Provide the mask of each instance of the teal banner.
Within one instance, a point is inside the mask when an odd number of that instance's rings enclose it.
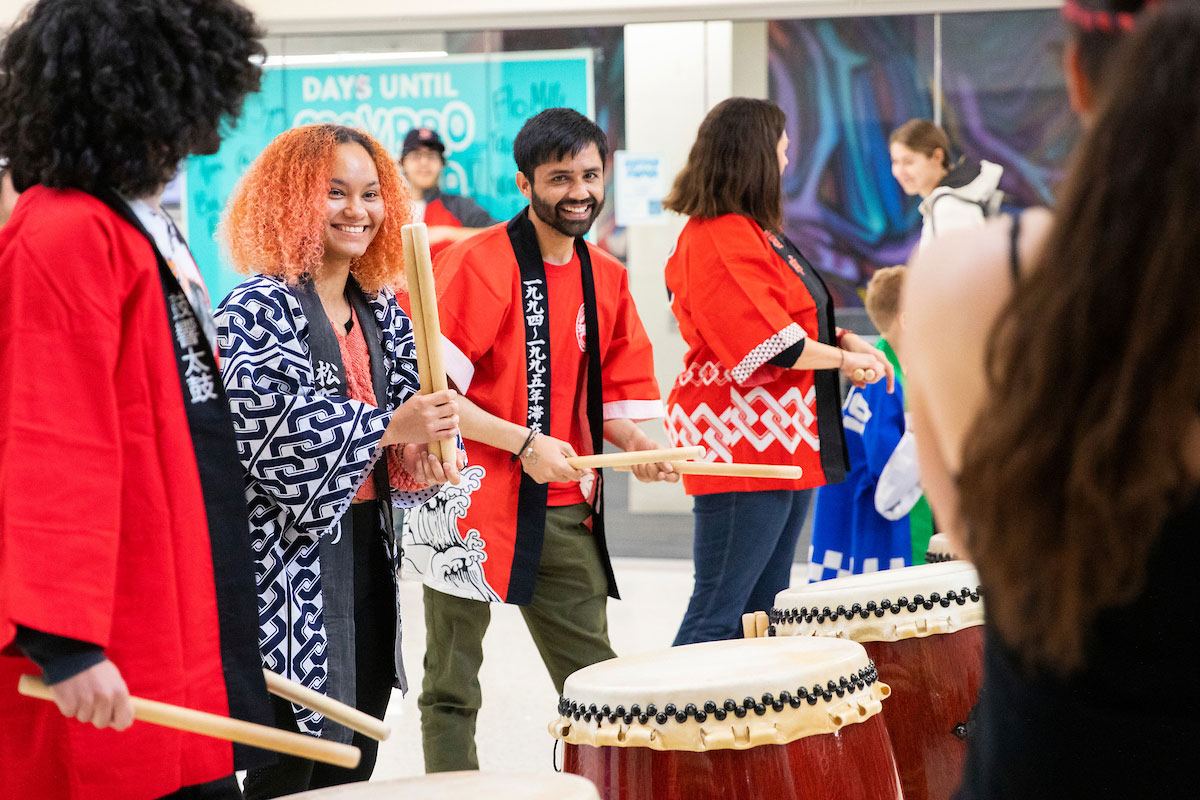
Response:
[[[405,135],[413,126],[436,129],[446,145],[447,162],[442,181],[447,192],[469,195],[498,219],[509,219],[527,203],[515,186],[516,167],[512,157],[512,141],[527,118],[549,107],[569,107],[593,117],[592,50],[575,50],[454,56],[438,59],[364,65],[266,67],[261,92],[247,99],[242,117],[226,134],[218,154],[188,159],[183,197],[189,242],[214,302],[219,302],[244,278],[233,271],[215,235],[227,199],[243,172],[274,137],[292,127],[316,123],[333,123],[365,129],[397,157]]]

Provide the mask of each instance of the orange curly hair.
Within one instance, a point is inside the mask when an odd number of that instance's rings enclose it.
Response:
[[[280,277],[292,284],[321,267],[325,243],[325,203],[337,146],[352,142],[363,146],[374,160],[387,215],[363,256],[352,261],[350,270],[364,291],[374,296],[381,288],[403,289],[405,285],[401,227],[412,220],[410,195],[391,156],[376,140],[360,130],[331,124],[317,124],[294,128],[279,135],[256,159],[239,182],[228,204],[218,231],[236,269],[245,274],[253,272]]]

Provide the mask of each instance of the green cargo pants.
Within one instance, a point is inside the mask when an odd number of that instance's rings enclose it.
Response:
[[[520,610],[557,691],[561,694],[566,677],[582,667],[615,657],[608,638],[606,609],[607,579],[594,538],[584,523],[591,512],[586,504],[548,508],[543,546],[532,601]],[[418,698],[426,772],[479,769],[475,743],[476,718],[483,699],[478,675],[483,659],[482,642],[492,614],[489,603],[459,598],[424,587],[424,602],[427,639],[422,690]]]

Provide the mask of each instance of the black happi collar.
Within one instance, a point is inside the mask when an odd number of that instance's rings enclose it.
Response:
[[[114,192],[104,192],[96,196],[149,241],[156,259],[167,311],[166,321],[173,342],[186,416],[199,474],[212,555],[222,663],[231,717],[272,726],[274,719],[266,690],[258,647],[258,610],[244,486],[244,471],[239,460],[233,423],[212,345],[207,339],[197,314],[155,242],[129,205]],[[271,755],[235,743],[235,769],[271,763]]]
[[[548,302],[544,261],[530,215],[531,209],[527,207],[507,223],[507,231],[519,268],[525,331],[528,404],[526,425],[548,435],[550,430],[550,350]],[[522,471],[518,499],[516,544],[507,601],[526,605],[531,599],[541,553],[549,486],[537,483]],[[586,410],[593,453],[603,451],[603,401],[598,314],[593,269],[586,242],[578,236],[575,240],[575,251],[580,261],[584,303],[586,346]],[[608,574],[609,594],[617,598],[615,581],[608,558],[603,525],[603,484],[598,470],[592,529]]]
[[[837,370],[814,370],[814,381],[821,465],[828,485],[843,482],[849,468],[848,455],[841,419],[841,394]],[[818,341],[836,347],[836,331],[832,297],[819,273],[797,247],[781,232],[766,231],[766,238],[778,256],[800,279],[815,302],[818,326]]]
[[[339,343],[313,283],[306,278],[293,287],[289,287],[298,300],[308,323],[308,348],[317,389],[328,395],[348,398],[348,386]],[[388,406],[388,379],[382,344],[382,335],[372,307],[355,279],[351,275],[346,282],[345,295],[353,310],[368,349],[373,387],[377,407],[382,409]],[[390,508],[390,485],[386,457],[381,457],[376,463],[372,476],[379,500]],[[384,514],[385,531],[390,541],[395,539],[391,513]]]

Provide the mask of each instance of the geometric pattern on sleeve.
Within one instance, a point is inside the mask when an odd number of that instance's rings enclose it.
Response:
[[[731,371],[732,377],[740,384],[745,383],[757,369],[793,345],[807,337],[803,328],[796,323],[792,323],[756,346]]]
[[[803,446],[819,452],[818,436],[810,430],[815,421],[815,387],[809,387],[804,396],[794,385],[778,398],[759,385],[743,393],[731,384],[729,407],[718,416],[707,403],[700,403],[689,415],[679,404],[672,404],[666,418],[667,435],[676,446],[704,446],[708,451],[707,460],[734,463],[733,448],[743,440],[761,454],[776,444],[793,454]]]

